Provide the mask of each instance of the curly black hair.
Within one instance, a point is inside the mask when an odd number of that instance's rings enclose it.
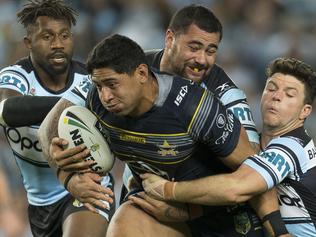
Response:
[[[61,0],[29,0],[17,14],[18,20],[26,29],[30,25],[34,24],[39,16],[47,16],[56,19],[64,19],[68,22],[70,26],[76,24],[76,18],[75,18],[78,14],[73,8],[67,5]]]

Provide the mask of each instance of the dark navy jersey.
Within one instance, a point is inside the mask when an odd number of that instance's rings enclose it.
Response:
[[[205,162],[209,159],[214,159],[211,154],[216,154],[217,157],[223,157],[229,155],[235,148],[238,143],[241,125],[231,112],[226,110],[224,106],[214,96],[211,92],[190,81],[181,78],[159,73],[154,73],[159,85],[159,95],[152,109],[139,117],[118,116],[107,111],[100,102],[96,88],[94,87],[90,90],[87,101],[88,108],[94,112],[100,120],[104,134],[108,136],[108,140],[111,148],[117,157],[126,162],[136,176],[140,173],[148,172],[157,174],[168,179],[183,180],[193,179],[199,177],[209,174],[209,168],[205,166]],[[202,158],[193,156],[200,144],[204,144],[208,147],[210,155]]]
[[[246,96],[244,92],[239,88],[235,84],[230,77],[226,74],[222,68],[215,64],[214,64],[210,72],[204,77],[200,83],[201,86],[209,90],[225,105],[227,109],[231,110],[246,130],[248,137],[249,141],[256,143],[259,143],[259,138],[254,121],[252,113],[248,104]],[[164,51],[160,49],[150,50],[146,51],[146,55],[148,64],[157,69],[160,69],[160,64],[162,56]]]
[[[316,236],[316,150],[314,142],[307,134],[304,128],[301,127],[279,137],[272,139],[264,150],[257,156],[247,159],[244,163],[253,168],[262,175],[266,181],[269,188],[277,186],[281,214],[286,224],[287,229],[296,236]]]

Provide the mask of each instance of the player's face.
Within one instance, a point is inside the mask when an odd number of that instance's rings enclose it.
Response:
[[[131,75],[125,74],[127,73],[120,74],[111,69],[107,68],[101,68],[99,69],[94,69],[91,77],[93,82],[97,88],[99,97],[101,102],[105,108],[109,111],[121,116],[136,116],[141,114],[143,104],[144,94],[143,85],[148,78],[141,73],[139,68]]]
[[[275,73],[268,79],[262,95],[261,102],[261,110],[263,121],[264,127],[272,131],[280,132],[286,131],[294,127],[303,120],[310,114],[311,110],[311,106],[304,103],[305,88],[303,83],[294,77],[290,75],[286,75],[281,73]]]
[[[34,26],[30,26],[31,28],[30,32],[28,36],[25,40],[26,45],[30,50],[31,57],[35,67],[39,67],[46,73],[50,75],[57,75],[65,73],[68,68],[71,59],[73,54],[73,38],[70,27],[67,21],[63,20],[55,19],[45,16],[38,17]]]
[[[176,35],[168,29],[166,36],[166,45],[165,49],[169,60],[169,70],[173,73],[177,74],[190,79],[199,83],[205,75],[208,74],[215,62],[218,47],[220,39],[220,33],[210,33],[202,30],[194,24],[193,24],[188,28],[187,32],[177,35]]]

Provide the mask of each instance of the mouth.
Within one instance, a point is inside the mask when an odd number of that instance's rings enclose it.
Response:
[[[67,58],[65,54],[57,53],[59,54],[55,54],[51,56],[50,55],[50,59],[53,63],[58,64],[62,64],[66,62],[67,60]]]
[[[188,66],[186,67],[187,69],[187,75],[191,76],[189,77],[197,78],[201,78],[205,74],[206,70],[203,66],[203,69],[202,67],[192,66]],[[189,78],[191,79],[193,78]]]
[[[105,108],[110,112],[114,112],[114,113],[118,111],[119,111],[119,109],[118,104],[113,104],[109,105],[105,105]]]

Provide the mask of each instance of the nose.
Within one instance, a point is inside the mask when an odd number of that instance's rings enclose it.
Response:
[[[199,50],[196,54],[195,60],[198,64],[202,65],[206,65],[207,60],[206,59],[206,54],[203,50]]]
[[[102,102],[106,103],[107,104],[111,102],[111,101],[114,97],[111,91],[108,87],[103,86],[99,92],[99,96]]]
[[[281,101],[281,100],[283,96],[283,95],[282,91],[278,90],[276,90],[272,95],[272,99],[277,101]]]
[[[58,35],[55,35],[51,43],[51,47],[54,48],[63,48],[64,46],[62,41]]]

